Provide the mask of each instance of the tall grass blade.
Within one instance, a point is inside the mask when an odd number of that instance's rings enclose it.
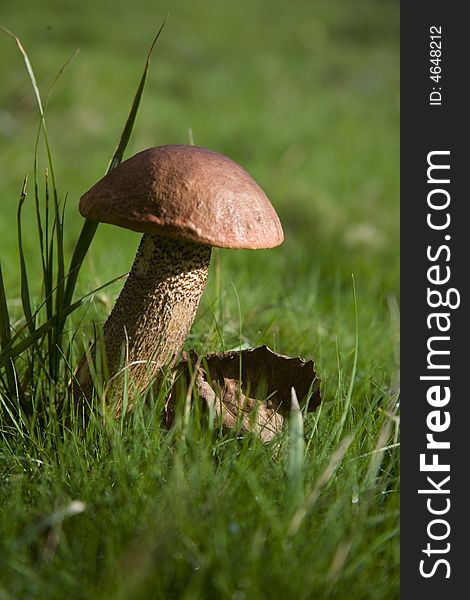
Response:
[[[386,420],[381,429],[374,449],[371,454],[369,465],[365,479],[366,485],[369,490],[374,490],[379,474],[382,463],[385,457],[385,450],[388,449],[387,444],[388,440],[389,440],[392,427],[392,420],[386,417]]]
[[[56,194],[54,197],[54,221],[56,237],[57,259],[56,290],[56,311],[59,313],[63,303],[64,291],[64,275],[65,271],[64,260],[63,231],[63,223]]]
[[[65,62],[59,70],[56,75],[53,82],[48,91],[46,98],[44,110],[46,112],[50,97],[57,83],[62,75],[66,69],[73,61],[76,58],[80,51],[78,48],[72,54]]]
[[[46,312],[48,319],[52,318],[53,310],[53,264],[54,242],[53,235],[49,235],[49,196],[48,173],[46,168],[45,175],[45,247],[46,251],[45,258],[46,262],[45,263],[46,267],[44,279],[46,306]]]
[[[358,361],[359,341],[358,309],[356,290],[354,275],[352,276],[354,309],[355,313],[355,340],[354,357],[350,382],[344,405],[342,408],[341,418],[336,431],[336,440],[338,443],[341,438],[344,428],[347,416],[348,416],[351,404],[354,387],[356,378]]]
[[[25,318],[31,333],[35,330],[35,322],[32,316],[27,270],[23,247],[22,224],[22,210],[27,193],[27,185],[28,177],[26,176],[24,180],[19,202],[17,213],[17,225],[18,243],[20,266],[20,274],[21,296],[23,310]]]
[[[35,180],[36,209],[38,222],[44,280],[45,296],[47,300],[46,305],[46,312],[49,319],[52,317],[53,308],[52,299],[52,253],[48,253],[48,196],[47,177],[46,180],[46,210],[45,221],[46,232],[44,240],[40,216],[39,201],[39,195],[37,181],[38,155],[38,148],[41,131],[43,132],[49,167],[51,175],[55,202],[58,202],[57,191],[52,160],[52,156],[48,139],[45,118],[45,113],[40,93],[32,66],[27,53],[20,40],[19,37],[4,27],[0,28],[14,39],[23,58],[34,92],[40,115],[40,123],[37,136],[35,150],[34,176]],[[53,348],[53,343],[51,333],[49,333],[49,350]],[[31,319],[26,320],[32,324]]]
[[[54,231],[55,223],[53,222],[51,232],[49,226],[49,203],[50,199],[48,170],[46,168],[45,173],[45,236],[46,258],[46,270],[44,276],[44,283],[46,306],[46,314],[47,320],[51,322],[55,319],[54,312],[54,266],[54,244],[55,240],[54,235]],[[47,330],[47,353],[49,365],[49,372],[51,375],[53,371],[54,353],[54,344],[52,327]]]
[[[36,98],[37,103],[41,118],[41,124],[44,135],[45,144],[47,153],[49,166],[51,171],[51,179],[52,177],[54,191],[56,191],[55,178],[53,169],[52,156],[48,140],[44,109],[36,79],[32,66],[27,53],[20,40],[14,33],[0,25],[0,29],[9,35],[14,39],[23,58]]]
[[[98,222],[86,220],[80,233],[79,238],[75,247],[69,267],[64,297],[64,306],[68,306],[72,299],[81,266],[95,234],[98,226]]]
[[[310,513],[318,499],[323,489],[332,479],[336,471],[354,439],[354,435],[350,434],[343,439],[341,443],[332,455],[327,466],[316,482],[314,486],[307,496],[304,503],[296,512],[293,516],[287,534],[289,538],[296,535],[306,516]]]
[[[303,485],[305,452],[304,427],[302,414],[296,393],[294,388],[291,388],[291,407],[289,421],[289,442],[288,465],[288,486],[289,494],[295,505],[301,500],[303,491]]]
[[[124,153],[129,141],[134,125],[145,86],[150,64],[151,55],[158,39],[166,23],[166,17],[162,23],[152,43],[148,52],[142,76],[133,101],[128,117],[113,157],[110,162],[107,173],[115,168],[122,161]]]
[[[37,152],[41,130],[43,128],[47,147],[49,168],[50,168],[53,188],[54,214],[53,230],[51,234],[50,247],[45,273],[48,283],[48,289],[45,294],[49,299],[49,318],[52,318],[53,305],[52,298],[52,288],[54,276],[53,257],[54,246],[53,241],[54,229],[56,236],[57,258],[57,265],[55,295],[55,307],[57,319],[57,324],[48,335],[49,339],[50,375],[55,381],[58,375],[63,325],[61,314],[65,289],[65,261],[64,257],[63,230],[65,208],[66,200],[64,201],[61,215],[60,206],[51,155],[48,143],[44,117],[52,91],[63,73],[68,66],[80,51],[76,50],[72,55],[62,66],[59,70],[48,92],[44,107],[42,122],[38,132],[36,143],[35,162],[37,168]],[[46,244],[48,241],[49,203],[48,172],[46,168]]]
[[[2,351],[7,348],[11,341],[10,320],[5,291],[2,269],[0,264],[0,347]],[[4,364],[0,366],[5,368],[6,379],[8,388],[7,392],[11,398],[15,398],[16,380],[13,366],[11,362],[11,357],[7,355]]]
[[[37,85],[36,78],[27,54],[18,36],[6,28],[0,25],[0,30],[1,30],[10,36],[14,39],[23,57],[28,73],[30,79],[35,93],[38,106],[42,117],[44,116],[44,113],[40,94],[39,89]]]
[[[4,410],[10,419],[15,428],[20,434],[24,438],[24,433],[19,420],[15,417],[18,415],[18,411],[13,412],[10,407],[8,403],[8,399],[4,398],[2,393],[0,393],[0,406],[2,406]],[[3,428],[2,433],[3,440],[5,443],[5,431]]]
[[[44,230],[43,230],[41,213],[38,184],[37,177],[37,149],[35,154],[34,175],[34,191],[35,197],[36,219],[38,232],[39,244],[41,255],[41,262],[43,273],[43,281],[46,271],[46,261],[44,241]]]
[[[58,377],[59,363],[60,355],[57,349],[61,347],[61,342],[63,326],[62,310],[65,285],[64,279],[65,267],[63,241],[63,222],[58,201],[57,194],[54,192],[54,224],[56,236],[57,269],[56,278],[56,294],[55,303],[57,319],[57,325],[54,330],[52,353],[51,357],[52,361],[51,375],[54,380]]]
[[[46,151],[51,180],[55,212],[55,221],[57,229],[57,240],[58,246],[62,244],[61,239],[62,233],[60,225],[59,210],[59,201],[55,176],[50,145],[48,139],[44,107],[33,69],[27,53],[18,36],[2,26],[2,30],[14,39],[22,55],[36,98],[37,104],[40,114],[40,125],[36,144],[35,167],[35,173],[37,169],[37,153],[39,137],[41,129],[43,133]],[[61,308],[63,303],[65,285],[64,278],[63,254],[58,248],[58,262],[56,307]],[[58,319],[57,328],[56,340],[63,326],[62,319]],[[49,269],[50,261],[46,260],[46,275],[49,280],[52,275]],[[53,342],[50,348],[54,355]],[[59,73],[60,74],[68,63],[67,62]],[[45,296],[49,296],[47,288]],[[46,213],[46,228],[48,217]],[[46,247],[47,245],[47,232],[46,234]],[[51,309],[48,316],[51,317]]]
[[[166,22],[165,18],[150,47],[145,64],[143,73],[136,93],[125,125],[116,149],[107,169],[108,173],[121,163],[131,135],[141,100],[145,85],[149,68],[151,55]],[[64,307],[69,305],[72,299],[81,266],[98,227],[98,223],[86,220],[83,226],[71,260],[68,272],[67,281],[63,303]]]
[[[10,322],[9,313],[6,298],[2,269],[0,264],[0,346],[2,349],[8,345],[11,339]]]
[[[34,177],[35,179],[34,184],[35,190],[36,216],[41,254],[43,273],[46,274],[46,261],[44,247],[44,237],[40,207],[37,175],[38,169],[38,151],[42,128],[42,120],[40,121],[36,138],[35,146]],[[68,66],[75,58],[79,54],[78,48],[67,60],[59,70],[48,92],[45,103],[44,111],[46,111],[51,94],[55,86],[63,73]],[[48,198],[46,198],[46,227],[47,229],[48,217]]]

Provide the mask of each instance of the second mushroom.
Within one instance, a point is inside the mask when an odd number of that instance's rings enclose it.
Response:
[[[211,247],[257,249],[274,247],[282,243],[284,236],[278,216],[261,188],[241,166],[222,154],[194,146],[168,145],[145,150],[125,161],[91,188],[80,200],[80,213],[86,218],[144,233],[128,278],[104,327],[102,336],[106,356],[108,384],[115,394],[115,408],[117,416],[122,410],[123,371],[127,372],[130,395],[128,410],[132,408],[133,397],[144,392],[162,369],[175,363],[191,328],[208,275]],[[83,357],[75,373],[73,386],[75,398],[92,396],[93,378],[90,372],[90,361],[95,360],[95,347]]]

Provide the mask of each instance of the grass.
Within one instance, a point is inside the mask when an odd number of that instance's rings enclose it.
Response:
[[[0,145],[1,240],[0,337],[2,349],[46,298],[33,326],[26,327],[17,343],[53,320],[29,349],[1,367],[2,435],[0,439],[0,598],[278,598],[398,598],[399,453],[397,405],[398,362],[398,4],[390,0],[329,1],[284,3],[261,0],[221,4],[211,0],[203,10],[189,1],[156,10],[151,2],[80,3],[80,8],[46,2],[48,10],[36,11],[32,0],[2,6],[2,24],[17,33],[27,48],[43,99],[61,67],[80,45],[81,51],[63,71],[48,100],[47,129],[53,172],[42,135],[34,164],[38,119],[37,102],[20,54],[7,36],[0,37]],[[169,7],[171,14],[155,49],[145,91],[125,156],[151,145],[188,142],[190,129],[197,144],[223,151],[245,166],[264,187],[285,226],[286,242],[270,251],[216,251],[202,305],[185,347],[213,351],[264,343],[281,353],[315,359],[322,382],[323,404],[313,416],[292,411],[290,424],[276,442],[264,445],[251,436],[231,436],[207,427],[195,410],[186,427],[164,431],[160,426],[162,397],[151,407],[139,407],[128,421],[105,422],[93,417],[86,431],[74,420],[64,432],[55,410],[70,370],[107,315],[123,282],[112,283],[84,299],[60,329],[68,269],[84,222],[77,214],[78,197],[105,172],[120,135],[141,75],[145,53]],[[139,240],[135,234],[100,225],[80,270],[70,305],[128,270]],[[42,217],[43,251],[39,247],[36,200]],[[15,227],[21,214],[21,244]],[[21,193],[28,172],[27,195]]]

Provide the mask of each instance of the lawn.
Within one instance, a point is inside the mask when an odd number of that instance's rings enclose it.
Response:
[[[78,198],[105,173],[126,120],[151,42],[168,11],[167,23],[153,53],[145,91],[125,158],[149,146],[190,142],[225,153],[245,167],[262,186],[280,216],[286,242],[273,250],[216,250],[196,320],[185,346],[205,353],[266,344],[279,353],[315,360],[323,397],[320,410],[304,415],[302,436],[295,417],[274,443],[263,444],[252,435],[234,435],[208,427],[196,410],[186,425],[165,432],[160,423],[161,402],[139,407],[128,420],[115,423],[92,419],[86,430],[77,422],[61,430],[54,408],[63,394],[67,364],[59,358],[60,378],[48,380],[49,365],[36,365],[33,378],[28,376],[32,352],[16,360],[17,377],[33,403],[49,406],[46,418],[24,415],[13,424],[4,407],[16,405],[1,387],[0,488],[0,598],[306,598],[399,598],[398,306],[399,88],[399,4],[392,0],[250,1],[153,3],[145,0],[66,3],[4,0],[0,23],[20,36],[32,62],[43,99],[54,84],[47,106],[47,127],[59,200],[65,202],[63,250],[67,267],[84,221],[78,212]],[[30,174],[22,216],[23,243],[33,310],[44,293],[34,200],[34,155],[39,116],[34,94],[21,54],[10,37],[0,34],[0,261],[12,329],[21,326],[22,308],[16,213],[25,174]],[[140,235],[100,224],[81,269],[74,300],[130,270]],[[63,338],[70,362],[77,361],[94,332],[105,320],[122,286],[122,279],[91,296],[67,320]],[[44,200],[47,157],[41,139],[38,172],[39,195]]]

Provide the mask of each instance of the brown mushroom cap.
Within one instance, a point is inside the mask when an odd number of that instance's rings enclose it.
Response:
[[[80,212],[85,218],[115,225],[140,232],[228,248],[245,248],[249,249],[270,248],[281,244],[284,238],[282,227],[278,217],[267,197],[259,186],[241,166],[222,154],[198,147],[185,145],[168,145],[144,150],[122,163],[92,187],[80,200]]]

